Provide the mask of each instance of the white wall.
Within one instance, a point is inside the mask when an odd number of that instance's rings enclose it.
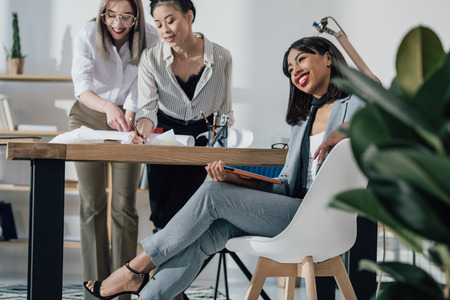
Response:
[[[254,147],[267,147],[289,134],[289,129],[283,122],[288,92],[288,83],[281,70],[282,56],[292,41],[304,36],[318,34],[311,24],[325,16],[333,16],[345,30],[351,42],[374,73],[381,79],[385,86],[389,85],[395,73],[394,65],[397,48],[402,37],[414,26],[421,25],[430,27],[440,36],[445,48],[449,48],[450,36],[444,34],[449,30],[448,15],[450,4],[449,0],[432,0],[427,2],[416,0],[375,1],[345,0],[303,1],[293,0],[268,1],[264,0],[194,0],[198,14],[193,30],[204,32],[209,39],[229,48],[233,56],[233,98],[237,127],[251,129],[255,135]],[[27,55],[24,73],[29,74],[70,74],[72,39],[84,22],[94,17],[100,1],[86,0],[69,1],[53,0],[2,0],[0,4],[0,42],[9,48],[12,42],[11,12],[18,11],[23,53]],[[67,129],[67,118],[62,110],[54,108],[54,99],[73,99],[71,84],[60,83],[38,84],[0,82],[0,91],[12,100],[19,123],[55,124],[61,130]],[[153,23],[148,12],[149,0],[143,0],[148,22]],[[6,73],[5,59],[0,59],[0,73]],[[330,28],[338,29],[331,20]],[[336,40],[330,36],[331,40],[337,44]]]

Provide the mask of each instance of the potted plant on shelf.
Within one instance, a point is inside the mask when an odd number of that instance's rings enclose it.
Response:
[[[364,260],[359,263],[362,269],[387,273],[395,280],[381,291],[378,299],[450,299],[450,96],[450,53],[445,53],[440,40],[432,30],[419,26],[410,31],[403,40],[398,50],[396,63],[397,75],[388,91],[362,73],[344,66],[339,66],[345,77],[334,82],[337,86],[364,99],[368,104],[356,114],[348,131],[355,157],[361,169],[369,179],[368,189],[348,191],[336,196],[330,206],[354,212],[383,224],[404,244],[423,257],[442,272],[444,279],[438,280],[417,265],[398,262],[384,262],[378,263]]]
[[[13,20],[12,19],[13,37],[13,44],[10,52],[5,48],[6,53],[7,57],[7,74],[12,75],[23,74],[24,59],[25,57],[21,52],[20,38],[19,34],[18,17],[17,13],[13,12],[12,14]]]

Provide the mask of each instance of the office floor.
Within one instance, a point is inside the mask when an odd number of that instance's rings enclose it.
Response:
[[[27,256],[27,247],[19,246],[4,246],[0,247],[0,284],[7,283],[26,284]],[[81,287],[81,252],[79,247],[64,247],[64,284],[79,284]],[[79,239],[79,219],[78,215],[79,205],[75,195],[67,192],[65,208],[66,212],[65,219],[65,236],[67,240],[75,240]],[[230,258],[227,259],[228,264],[227,268],[228,272],[230,299],[243,299],[249,284],[248,280]],[[15,215],[18,230],[21,237],[27,236],[27,218],[28,198],[24,192],[23,198],[15,199],[15,207],[19,213]],[[218,259],[214,258],[199,276],[193,285],[199,286],[214,287],[216,276],[218,263]],[[139,227],[140,239],[148,235],[148,204],[147,195],[140,193],[138,199],[138,207],[139,211],[143,211],[142,215],[139,219]],[[269,278],[266,283],[264,289],[272,300],[283,299],[283,290],[278,288],[277,278]],[[239,254],[244,263],[252,273],[256,264],[256,257]],[[296,299],[306,299],[304,288],[298,288],[296,294]],[[224,281],[221,276],[219,283],[219,291],[225,295]],[[8,257],[4,261],[1,257]]]
[[[23,284],[8,284],[0,283],[0,300],[22,300],[27,298],[27,286]],[[210,299],[214,298],[214,289],[210,287],[196,286],[191,286],[184,292],[190,300],[197,300]],[[82,300],[83,296],[84,290],[80,284],[64,284],[62,291],[62,300]],[[216,297],[217,300],[226,300],[225,296],[219,293],[218,293]],[[139,297],[132,295],[131,299],[135,300]]]
[[[2,252],[0,257],[8,257],[7,261],[0,259],[0,284],[7,283],[26,284],[26,259],[27,247],[3,247]],[[227,260],[228,280],[230,299],[236,300],[243,299],[249,284],[248,280],[234,262],[228,256]],[[81,286],[81,279],[80,248],[65,248],[64,261],[64,284],[77,284]],[[411,263],[413,257],[413,253],[400,244],[394,238],[391,233],[387,233],[386,242],[386,261],[398,260]],[[216,256],[192,284],[196,286],[214,287],[217,273],[218,259]],[[284,299],[284,290],[278,287],[277,279],[268,277],[264,289],[272,300]],[[431,274],[441,283],[444,279],[443,274],[434,268],[421,257],[417,255],[416,263]],[[253,272],[256,262],[254,257],[238,254],[244,263],[251,272]],[[301,283],[301,287],[296,289],[295,299],[306,299],[305,285]],[[383,248],[383,244],[382,235],[380,231],[378,245],[378,260],[382,260]],[[219,291],[225,295],[223,276],[222,272],[219,282]],[[383,275],[383,282],[390,281],[389,276]],[[340,292],[336,292],[336,299],[342,299]]]
[[[27,247],[3,246],[0,249],[0,283],[17,282],[21,284],[26,284],[27,254]],[[445,275],[420,256],[414,256],[413,252],[400,244],[391,233],[386,232],[386,261],[401,261],[410,263],[413,261],[435,277],[439,282],[445,282]],[[81,284],[81,253],[80,248],[64,248],[64,284]],[[234,262],[227,258],[230,299],[243,299],[248,287],[249,282]],[[68,193],[66,197],[65,235],[67,239],[79,237],[79,220],[78,215],[79,203],[75,200],[76,196]],[[27,221],[28,195],[24,192],[21,198],[16,198],[14,204],[18,212],[15,216],[17,228],[21,237],[27,235]],[[214,287],[218,265],[217,258],[214,258],[207,267],[198,277],[192,285]],[[139,219],[140,225],[139,231],[142,238],[148,235],[148,205],[147,194],[139,194],[138,209],[143,212]],[[272,300],[283,299],[284,291],[278,288],[277,278],[269,278],[266,282],[264,289]],[[239,254],[245,264],[252,273],[256,263],[256,258]],[[383,242],[382,233],[380,230],[378,240],[378,261],[382,261],[383,251]],[[304,284],[296,290],[295,299],[306,299]],[[225,295],[223,278],[221,277],[219,283],[219,291]],[[389,276],[384,275],[382,281],[390,281]],[[335,299],[342,299],[338,291]]]
[[[26,294],[26,282],[14,280],[3,280],[0,283],[0,299],[5,300],[15,300],[22,299]],[[196,280],[186,293],[191,300],[196,299],[213,299],[215,280]],[[248,287],[248,282],[237,280],[234,278],[229,278],[229,299],[244,299],[245,294]],[[65,282],[63,295],[64,299],[82,300],[82,288],[81,283],[69,283]],[[284,293],[283,289],[279,288],[275,282],[268,282],[264,288],[271,300],[284,299]],[[306,299],[304,288],[297,288],[296,290],[295,299]],[[219,287],[219,294],[217,299],[222,300],[226,299],[223,283],[221,283]],[[135,297],[131,299],[138,299]]]
[[[246,277],[231,259],[227,259],[228,280],[229,292],[229,299],[236,300],[244,299],[249,283]],[[193,283],[192,286],[201,287],[209,287],[214,288],[216,279],[217,271],[218,261],[215,257]],[[279,300],[284,299],[284,289],[278,287],[278,282],[276,278],[268,278],[263,288],[271,300]],[[9,277],[0,276],[0,285],[9,284],[15,284],[26,285],[26,279],[21,275],[15,275],[10,273]],[[77,275],[64,275],[64,285],[73,285],[81,287],[81,278]],[[306,299],[306,294],[303,282],[300,287],[295,290],[295,300]],[[223,296],[225,296],[225,287],[223,277],[223,273],[221,273],[219,283],[219,291]],[[252,262],[243,257],[244,262],[252,272],[253,268]],[[336,300],[341,300],[342,298],[339,292],[337,292]],[[17,298],[2,298],[0,293],[0,299],[19,299]],[[214,297],[200,297],[204,299],[211,299]],[[209,293],[211,296],[211,289]],[[224,299],[225,297],[219,298]]]
[[[244,299],[246,293],[249,285],[249,281],[235,263],[227,256],[227,268],[229,292],[229,298],[233,300]],[[193,283],[193,285],[210,286],[214,287],[216,279],[217,273],[218,260],[215,257]],[[277,278],[268,278],[265,283],[264,290],[272,300],[279,300],[284,299],[284,289],[278,287],[278,282]],[[295,289],[295,300],[306,299],[306,291],[304,286],[304,282],[301,282],[299,287]],[[241,254],[240,257],[251,272],[253,273],[255,261]],[[221,272],[219,282],[219,291],[223,294],[225,294],[225,286],[223,278],[223,272]],[[341,300],[343,299],[339,291],[336,294],[336,300]]]
[[[26,296],[26,286],[24,282],[15,283],[2,282],[0,285],[0,299],[5,300],[13,300],[24,299]],[[214,291],[213,282],[202,282],[196,281],[186,292],[190,300],[205,299],[213,299]],[[63,299],[82,300],[82,296],[83,290],[81,284],[64,284],[63,293]],[[248,284],[244,282],[230,282],[229,299],[235,300],[244,299]],[[279,300],[284,299],[284,290],[271,283],[265,285],[264,289],[271,300]],[[306,299],[305,289],[302,287],[296,289],[294,300]],[[225,300],[225,290],[220,286],[217,298],[219,300]],[[133,296],[133,300],[138,298]],[[335,299],[341,299],[340,296]]]

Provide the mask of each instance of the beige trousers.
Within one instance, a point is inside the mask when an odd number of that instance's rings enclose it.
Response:
[[[76,162],[75,166],[79,182],[81,243],[83,266],[83,281],[92,280],[103,280],[109,276],[111,272],[124,265],[126,261],[135,257],[136,253],[138,229],[138,216],[136,210],[136,194],[142,170],[142,164],[120,163],[111,163],[112,177],[111,224],[111,241],[109,241],[107,222],[107,196],[106,192],[108,163],[94,162]],[[84,125],[97,130],[112,130],[107,124],[105,114],[90,109],[78,101],[72,107],[69,118],[69,129],[73,130]],[[84,299],[95,299],[86,293]],[[119,297],[119,299],[130,299],[129,295]]]

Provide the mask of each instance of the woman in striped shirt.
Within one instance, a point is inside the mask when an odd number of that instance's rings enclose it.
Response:
[[[206,115],[212,124],[213,113],[229,115],[229,125],[233,125],[233,115],[231,101],[231,75],[232,59],[228,50],[210,41],[201,33],[194,33],[192,29],[196,10],[191,0],[157,0],[151,1],[150,8],[158,33],[163,41],[142,53],[139,69],[139,110],[136,116],[138,130],[144,137],[133,135],[129,140],[133,143],[144,143],[151,130],[158,126],[166,131],[172,129],[177,134],[191,135],[195,137],[208,130],[202,112]],[[206,170],[201,166],[147,165],[151,212],[151,219],[156,228],[162,228],[187,201],[204,181],[206,177]],[[196,146],[206,146],[207,140],[203,137],[196,140]]]

